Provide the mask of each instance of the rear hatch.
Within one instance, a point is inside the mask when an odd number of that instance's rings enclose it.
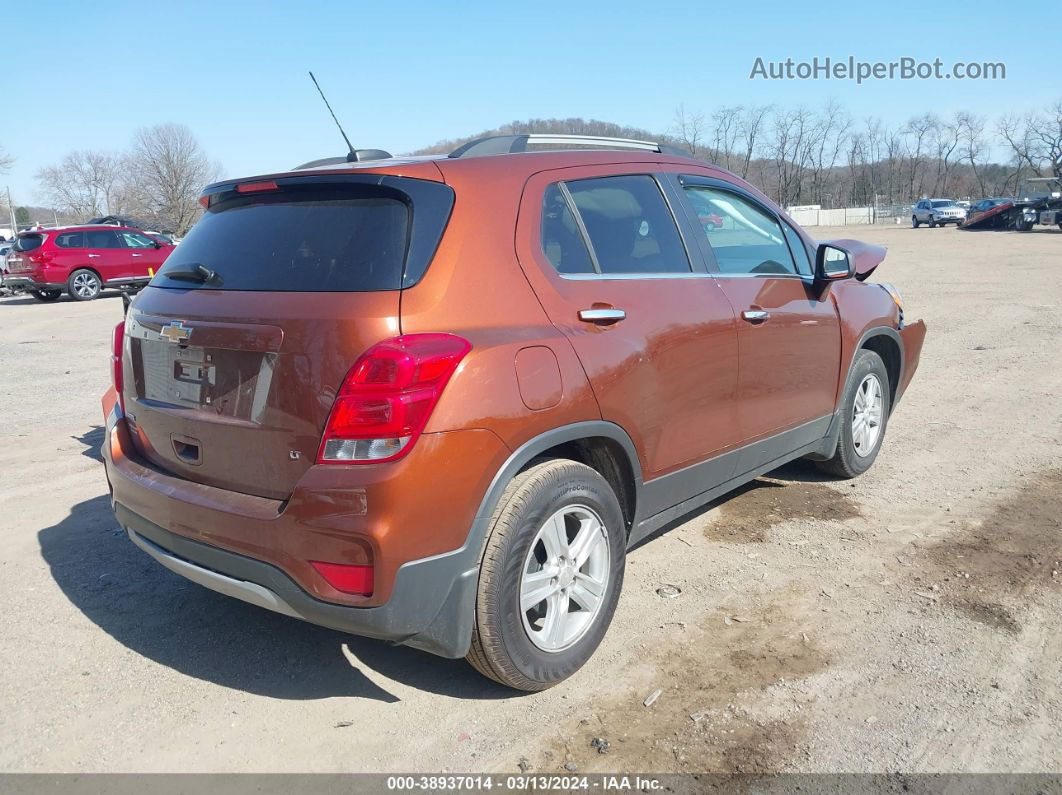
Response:
[[[398,335],[401,288],[415,283],[426,270],[449,216],[454,194],[444,184],[417,179],[366,174],[291,177],[248,183],[224,183],[207,189],[208,209],[129,310],[123,359],[125,409],[139,452],[152,463],[184,478],[230,490],[276,499],[287,498],[306,469],[314,464],[327,418],[342,380],[359,355],[378,341]]]
[[[12,249],[8,255],[6,263],[7,269],[10,273],[24,275],[35,271],[38,264],[35,260],[32,252],[38,252],[43,245],[46,238],[43,233],[20,233],[15,240]]]

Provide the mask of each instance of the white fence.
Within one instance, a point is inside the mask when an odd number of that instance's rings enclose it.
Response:
[[[876,216],[875,207],[862,207],[830,209],[825,210],[817,208],[801,207],[790,208],[788,212],[795,222],[804,227],[822,226],[870,225],[876,223]]]

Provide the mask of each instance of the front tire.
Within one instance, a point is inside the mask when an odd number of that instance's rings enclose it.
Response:
[[[553,686],[579,670],[598,647],[612,619],[622,586],[626,547],[626,526],[618,498],[598,471],[575,461],[555,459],[537,462],[512,480],[496,507],[480,570],[473,637],[467,660],[484,675],[516,690],[539,691]]]
[[[45,289],[41,290],[32,290],[31,295],[38,300],[44,302],[53,302],[57,300],[61,297],[62,291],[61,289]]]
[[[96,299],[102,290],[102,281],[96,273],[87,269],[77,269],[70,275],[68,282],[68,291],[72,299],[79,301],[86,301]]]
[[[829,474],[848,479],[853,478],[867,471],[873,464],[881,448],[891,407],[891,397],[888,374],[883,361],[877,353],[862,348],[858,353],[846,388],[841,416],[841,429],[836,448],[831,458],[817,463],[818,467]]]

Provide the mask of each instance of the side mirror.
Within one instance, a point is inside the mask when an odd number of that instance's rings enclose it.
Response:
[[[819,244],[816,253],[816,266],[815,279],[821,283],[846,279],[852,276],[853,264],[849,252],[845,250],[829,244]]]

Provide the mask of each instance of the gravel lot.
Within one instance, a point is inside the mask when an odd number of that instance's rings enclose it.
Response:
[[[1062,771],[1062,465],[1062,232],[1004,233],[879,227],[816,231],[821,238],[855,236],[890,247],[878,276],[900,286],[912,317],[924,317],[929,328],[920,371],[890,424],[883,453],[871,472],[854,482],[824,481],[809,465],[789,465],[632,551],[624,595],[608,637],[592,662],[574,678],[543,694],[516,695],[488,682],[464,664],[321,629],[214,594],[173,575],[139,552],[114,525],[97,450],[102,438],[99,398],[106,386],[109,331],[122,314],[119,297],[44,305],[26,297],[0,300],[0,360],[3,402],[0,581],[4,625],[0,638],[0,771],[516,771],[521,762],[535,771],[733,771]],[[656,594],[666,584],[682,589],[674,599]],[[596,737],[610,743],[604,755],[590,745]],[[642,701],[658,687],[662,692],[649,708]]]

